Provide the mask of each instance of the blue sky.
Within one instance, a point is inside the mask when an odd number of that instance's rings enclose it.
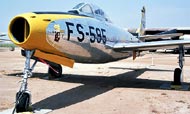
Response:
[[[86,2],[93,3],[102,8],[107,14],[114,23],[122,27],[127,28],[138,28],[140,21],[141,14],[140,11],[143,5],[144,6],[146,7],[147,14],[146,15],[147,23],[147,27],[151,28],[154,27],[190,27],[190,6],[189,8],[190,1],[188,0],[184,0],[181,2],[182,0],[111,0],[57,0],[5,0],[1,0],[0,3],[0,32],[7,32],[8,26],[9,23],[12,18],[18,14],[27,12],[38,11],[66,11],[70,9],[80,2]]]

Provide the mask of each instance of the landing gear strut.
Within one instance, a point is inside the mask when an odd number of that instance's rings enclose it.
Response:
[[[17,113],[22,112],[32,111],[31,106],[31,94],[29,90],[28,89],[28,85],[27,87],[28,83],[28,78],[32,76],[32,71],[34,68],[37,62],[37,61],[41,60],[40,61],[48,65],[49,67],[48,74],[49,72],[50,76],[52,76],[58,78],[56,77],[61,77],[62,73],[62,69],[61,65],[49,62],[51,63],[48,64],[45,60],[38,58],[39,59],[34,59],[35,61],[31,67],[30,66],[30,61],[32,58],[32,56],[34,52],[34,50],[23,50],[22,53],[22,55],[26,57],[24,72],[23,72],[20,90],[17,92],[16,96],[16,100],[15,107],[13,111],[13,114],[14,114],[15,110]]]
[[[179,67],[181,68],[176,68],[174,71],[174,80],[172,84],[175,85],[181,85],[181,83],[183,80],[183,67],[185,58],[184,60],[184,53],[185,55],[184,51],[184,47],[185,46],[181,45],[179,47],[179,59],[178,57],[179,61]]]
[[[22,81],[21,86],[19,92],[17,92],[16,96],[16,100],[15,109],[13,110],[13,114],[16,110],[17,113],[22,112],[31,111],[30,107],[31,105],[31,95],[27,85],[28,85],[28,77],[31,77],[32,75],[32,71],[34,67],[37,62],[36,60],[32,66],[31,68],[30,65],[30,60],[32,55],[34,51],[27,50],[25,51],[26,57],[25,66],[24,71],[22,77]]]

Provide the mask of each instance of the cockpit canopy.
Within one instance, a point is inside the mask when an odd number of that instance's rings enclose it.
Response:
[[[68,11],[68,12],[82,15],[93,17],[103,21],[111,22],[107,15],[104,13],[104,11],[97,6],[92,4],[84,3],[80,3],[73,8],[73,9]]]

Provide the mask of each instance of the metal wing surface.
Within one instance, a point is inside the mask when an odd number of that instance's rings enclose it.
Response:
[[[131,43],[111,43],[105,44],[109,47],[110,47],[116,51],[122,51],[120,52],[130,51],[134,51],[143,50],[141,51],[149,50],[164,49],[172,49],[177,48],[181,45],[185,46],[186,47],[190,47],[190,40],[171,40],[167,41],[163,41],[147,42]]]

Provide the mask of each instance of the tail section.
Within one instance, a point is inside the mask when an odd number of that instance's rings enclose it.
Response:
[[[141,17],[142,15],[141,20],[140,27],[137,29],[136,34],[137,32],[139,37],[140,36],[144,35],[146,26],[146,17],[145,12],[145,8],[144,5],[141,11],[141,15],[142,13]]]

